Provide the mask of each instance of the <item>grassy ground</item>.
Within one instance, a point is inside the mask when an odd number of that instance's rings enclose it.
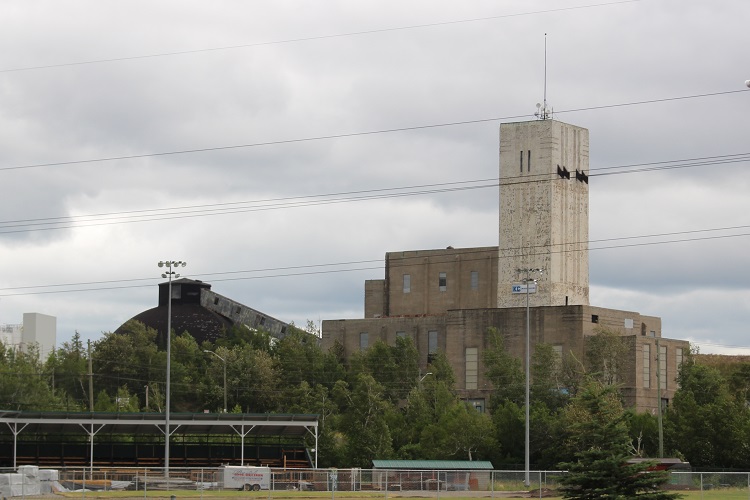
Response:
[[[364,500],[381,498],[385,499],[385,492],[327,492],[263,491],[259,492],[221,491],[202,491],[177,490],[175,491],[148,491],[145,496],[150,499],[170,499],[173,495],[177,500],[183,498],[195,500],[203,498],[210,500],[226,499],[231,500],[320,500],[324,499],[341,500]],[[746,489],[728,489],[711,490],[700,492],[682,492],[684,500],[709,500],[750,499],[750,491]],[[143,492],[125,491],[116,491],[112,492],[72,492],[58,494],[64,498],[89,500],[102,499],[122,500],[129,499],[135,500],[144,498]],[[492,492],[476,492],[470,496],[463,492],[458,494],[449,494],[441,492],[439,497],[448,500],[475,500],[479,498],[493,498]],[[436,492],[389,492],[388,499],[409,498],[423,498],[437,500]],[[536,498],[527,493],[523,496],[517,492],[505,492],[494,492],[495,498]],[[554,499],[559,497],[544,497]]]

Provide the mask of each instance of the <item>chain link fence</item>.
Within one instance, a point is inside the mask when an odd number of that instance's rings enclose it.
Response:
[[[15,470],[0,470],[0,495],[4,497],[33,496],[61,492],[81,492],[82,496],[91,491],[127,491],[140,492],[145,496],[148,491],[170,491],[218,492],[245,489],[267,490],[270,499],[274,492],[289,491],[330,492],[334,497],[337,492],[366,492],[387,498],[389,493],[406,492],[423,492],[418,495],[437,499],[441,496],[465,496],[502,497],[521,494],[541,498],[553,495],[565,471],[530,471],[527,480],[525,471],[479,470],[333,469],[296,469],[252,468],[256,472],[260,470],[263,478],[245,484],[229,481],[226,468],[170,468],[168,477],[162,469],[129,467],[40,469],[34,466],[22,466]],[[670,490],[712,492],[711,498],[750,498],[750,472],[680,472],[670,472],[666,488]]]

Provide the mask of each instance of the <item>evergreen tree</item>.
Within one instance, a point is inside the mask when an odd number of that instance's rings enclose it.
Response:
[[[659,486],[667,480],[666,472],[648,472],[650,462],[629,463],[630,440],[624,411],[615,387],[592,380],[587,383],[565,411],[565,417],[570,428],[566,445],[573,453],[574,461],[560,464],[561,468],[568,470],[568,474],[562,477],[560,490],[564,498],[575,499],[620,499],[639,498],[656,500],[678,498],[679,495],[661,490]]]

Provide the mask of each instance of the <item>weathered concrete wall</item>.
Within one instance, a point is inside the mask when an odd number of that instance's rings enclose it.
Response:
[[[552,120],[539,120],[528,122],[502,124],[500,128],[500,209],[499,226],[500,258],[497,307],[518,307],[525,304],[526,296],[512,293],[512,285],[521,281],[517,269],[540,268],[545,270],[538,284],[538,292],[529,297],[531,306],[564,305],[587,305],[589,300],[588,255],[588,183],[576,179],[576,171],[589,173],[589,137],[586,129]],[[570,178],[563,178],[558,175],[558,166],[570,172]]]

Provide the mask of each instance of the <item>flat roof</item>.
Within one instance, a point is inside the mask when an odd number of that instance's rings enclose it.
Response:
[[[400,469],[423,470],[492,470],[493,467],[490,461],[473,461],[451,460],[372,460],[373,467],[377,469]]]
[[[0,410],[0,429],[8,429],[13,436],[13,465],[15,469],[17,454],[17,438],[22,432],[31,433],[37,432],[86,435],[92,447],[98,433],[127,434],[131,435],[146,434],[166,435],[166,417],[165,413],[118,413],[96,412],[38,412],[6,411]],[[315,438],[314,467],[317,469],[318,415],[308,414],[259,414],[213,413],[170,413],[169,435],[207,435],[239,435],[243,452],[246,436],[288,436],[301,438],[309,434]],[[94,458],[93,453],[90,458],[92,468]],[[167,440],[167,451],[171,440]],[[165,462],[168,455],[165,450]]]
[[[162,434],[165,421],[165,413],[54,412],[14,411],[0,411],[0,424],[5,423],[0,429],[10,428],[12,432],[31,432],[88,434],[91,426],[106,433],[139,434]],[[230,413],[170,413],[170,429],[173,434],[235,434],[239,432],[252,436],[284,436],[301,437],[310,432],[317,435],[318,415],[310,414],[252,414]]]

